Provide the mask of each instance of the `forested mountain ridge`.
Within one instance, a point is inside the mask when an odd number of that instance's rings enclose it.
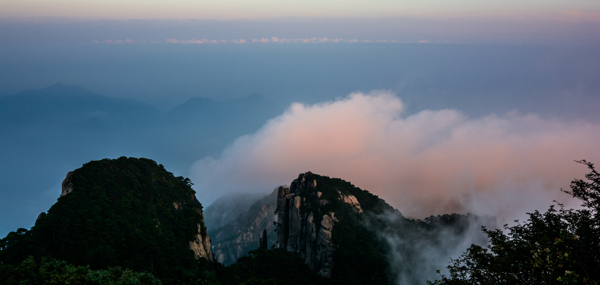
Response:
[[[67,176],[62,195],[46,214],[42,213],[31,230],[20,235],[10,234],[2,242],[1,261],[19,262],[29,255],[39,258],[45,257],[66,261],[75,265],[88,265],[95,270],[119,265],[136,271],[145,271],[165,279],[180,279],[190,275],[197,270],[197,259],[213,260],[202,211],[202,206],[196,198],[189,179],[175,176],[152,160],[122,157],[118,159],[106,159],[87,163]]]
[[[286,187],[282,186],[252,205],[233,222],[225,225],[219,232],[232,236],[249,231],[259,232],[270,215],[260,216],[276,196],[275,220],[276,236],[271,249],[263,247],[249,252],[227,267],[213,260],[206,228],[203,223],[202,206],[196,199],[189,179],[176,177],[152,160],[122,157],[90,162],[68,174],[63,184],[64,193],[45,215],[40,216],[31,230],[19,229],[0,240],[0,279],[9,284],[55,284],[59,283],[88,284],[412,284],[423,284],[441,278],[431,284],[598,284],[599,250],[596,246],[600,236],[598,221],[600,176],[590,162],[580,161],[592,169],[586,180],[573,180],[569,194],[584,201],[581,209],[550,208],[547,213],[531,212],[529,221],[512,227],[505,226],[506,234],[493,227],[493,218],[454,214],[429,217],[423,220],[408,219],[377,196],[346,181],[308,172],[302,173]],[[448,267],[449,276],[436,274],[458,251],[463,251],[471,242],[475,243]],[[229,246],[235,247],[236,240],[229,240]],[[481,224],[492,227],[480,231]],[[204,254],[197,250],[202,247]]]

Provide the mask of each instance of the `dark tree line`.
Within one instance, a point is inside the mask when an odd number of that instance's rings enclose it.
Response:
[[[449,275],[428,284],[592,284],[596,285],[600,283],[600,174],[596,171],[593,163],[583,160],[577,162],[587,166],[590,171],[583,179],[574,179],[570,186],[571,190],[565,192],[582,201],[582,209],[567,209],[560,203],[551,206],[546,213],[530,212],[528,221],[510,227],[505,225],[503,230],[489,230],[484,228],[484,232],[488,235],[490,243],[487,247],[472,245],[467,251],[448,266]]]

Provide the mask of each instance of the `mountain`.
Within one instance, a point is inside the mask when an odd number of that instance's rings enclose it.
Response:
[[[67,174],[61,186],[61,196],[47,213],[41,213],[31,230],[19,229],[0,240],[0,276],[10,277],[13,285],[25,280],[52,280],[54,276],[69,276],[63,268],[79,268],[81,278],[87,278],[86,284],[108,284],[89,280],[100,272],[119,271],[121,279],[125,273],[119,267],[132,274],[148,272],[139,276],[167,284],[420,284],[437,278],[435,270],[443,268],[456,252],[463,252],[471,243],[486,244],[485,236],[479,230],[480,225],[493,225],[493,219],[455,214],[429,217],[423,220],[408,219],[380,198],[341,179],[318,175],[310,172],[302,173],[287,187],[280,186],[248,207],[233,221],[210,231],[206,228],[202,205],[197,201],[189,179],[177,177],[150,159],[122,157],[90,162]]]
[[[154,117],[160,112],[156,109],[137,100],[112,98],[94,93],[80,86],[68,86],[60,83],[38,90],[29,90],[10,96],[0,97],[0,121],[3,125],[15,127],[31,124],[55,124],[59,123],[65,126],[81,123],[85,125],[85,121],[104,120],[125,120],[129,123],[137,122]]]
[[[288,187],[278,187],[276,215],[277,219],[275,248],[282,249],[295,253],[316,273],[321,276],[331,278],[334,283],[343,284],[389,284],[394,283],[421,284],[436,278],[435,270],[443,268],[456,249],[462,252],[465,241],[486,244],[485,236],[478,230],[481,225],[495,227],[495,219],[488,217],[478,217],[455,214],[429,217],[424,220],[414,220],[403,217],[400,212],[378,197],[343,180],[307,172],[300,174]]]
[[[257,201],[265,196],[263,193],[229,193],[220,197],[204,209],[205,223],[208,229],[211,230],[219,228],[228,223],[233,221]]]
[[[183,137],[211,145],[204,145],[201,149],[216,149],[215,145],[222,147],[239,137],[256,131],[270,119],[280,114],[285,107],[273,103],[256,93],[244,98],[230,100],[216,101],[207,98],[195,97],[190,99],[164,114],[162,123],[164,131],[166,137]]]
[[[102,269],[112,266],[120,266],[142,272],[148,272],[166,280],[194,275],[198,268],[196,260],[213,260],[201,205],[196,198],[189,179],[175,176],[152,160],[122,157],[117,159],[106,159],[88,162],[80,168],[68,173],[62,184],[62,195],[47,213],[40,214],[33,229],[19,234],[12,233],[2,240],[2,248],[9,248],[0,252],[0,260],[7,262],[19,262],[29,255],[63,260],[75,265],[88,265],[94,269]]]
[[[267,234],[267,248],[294,253],[312,272],[334,284],[423,284],[438,277],[436,270],[445,268],[450,258],[455,258],[472,243],[486,244],[485,235],[479,230],[482,225],[495,228],[495,219],[491,217],[479,217],[472,215],[449,214],[440,216],[430,216],[423,220],[409,219],[378,197],[343,180],[307,172],[301,174],[290,183],[290,187],[281,186],[246,209],[233,221],[215,229],[209,229],[213,254],[219,262],[234,267],[241,261],[255,259],[263,231]],[[236,202],[233,195],[228,201],[225,196],[216,205]]]
[[[212,238],[212,245],[211,249],[215,255],[216,260],[225,265],[230,265],[249,252],[258,248],[259,243],[264,230],[266,237],[266,248],[271,248],[275,242],[274,224],[275,218],[274,214],[277,198],[277,188],[272,193],[263,197],[248,207],[233,221],[215,229],[209,229],[209,234]]]

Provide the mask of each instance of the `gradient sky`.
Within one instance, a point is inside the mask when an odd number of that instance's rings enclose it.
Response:
[[[432,0],[425,1],[403,0],[380,0],[376,1],[358,0],[326,0],[290,1],[261,0],[257,1],[228,0],[198,1],[183,0],[173,1],[148,1],[130,0],[126,1],[108,0],[103,1],[93,0],[3,0],[0,6],[0,17],[64,17],[90,19],[229,19],[252,18],[297,17],[393,17],[420,14],[436,16],[445,16],[462,17],[468,15],[488,16],[492,14],[505,16],[510,15],[519,15],[528,17],[555,16],[569,11],[580,15],[588,13],[587,17],[594,18],[593,13],[600,13],[600,6],[596,0],[539,0],[519,1],[515,0],[493,1],[458,0],[454,1]]]

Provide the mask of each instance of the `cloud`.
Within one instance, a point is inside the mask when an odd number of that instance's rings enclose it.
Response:
[[[387,43],[389,40],[370,40],[368,39],[364,40],[322,37],[322,38],[313,37],[307,38],[284,38],[272,37],[271,39],[265,38],[258,39],[254,38],[250,42],[255,43],[305,43],[309,44],[314,43],[370,43],[374,42],[379,43]],[[248,42],[246,39],[234,39],[230,41],[224,40],[210,40],[205,38],[201,39],[178,39],[172,38],[166,40],[167,43],[186,44],[218,43],[228,43],[240,44]],[[129,38],[124,42],[133,42]],[[120,40],[116,42],[122,43],[123,41]],[[393,40],[391,42],[397,42],[399,41]],[[427,41],[419,41],[422,42],[429,42]],[[159,44],[160,42],[154,42]]]
[[[571,199],[559,189],[567,188],[572,178],[581,178],[587,169],[573,162],[576,158],[600,162],[600,154],[597,148],[600,126],[584,122],[567,122],[513,113],[500,116],[494,114],[480,118],[469,118],[455,110],[427,110],[408,116],[402,116],[403,104],[399,98],[389,92],[377,91],[369,94],[355,93],[346,98],[314,105],[294,103],[281,115],[271,120],[254,134],[243,136],[227,147],[218,159],[207,157],[195,163],[190,174],[200,201],[208,203],[227,192],[267,191],[283,184],[289,184],[299,173],[307,171],[344,179],[383,198],[407,216],[420,218],[431,215],[455,212],[497,215],[508,221],[535,209],[545,210],[555,198],[563,202]]]
[[[227,43],[227,41],[225,40],[210,40],[205,38],[199,39],[194,38],[192,39],[178,39],[173,38],[165,40],[167,43],[182,44],[208,44],[208,43],[212,44],[216,44]],[[247,41],[243,39],[239,39],[241,40],[234,40],[231,42],[236,43],[244,43]],[[159,42],[152,42],[155,43],[161,43]]]
[[[253,39],[252,42],[254,43],[258,42],[267,43],[269,42],[269,39],[265,38],[261,38],[260,40],[256,39]]]

